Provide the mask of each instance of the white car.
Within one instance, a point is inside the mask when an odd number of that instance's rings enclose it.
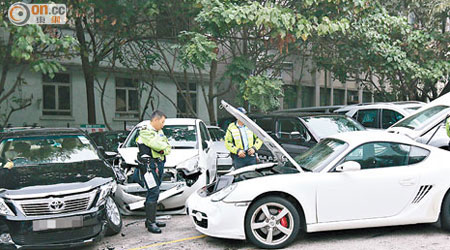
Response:
[[[341,108],[334,111],[335,113],[344,114],[348,116],[352,117],[362,124],[364,127],[374,129],[386,129],[401,119],[413,113],[423,106],[426,103],[415,101],[408,101],[404,102],[393,102],[379,103],[361,104],[349,105]]]
[[[218,181],[204,187],[189,197],[186,204],[188,212],[196,229],[209,236],[234,239],[246,239],[261,248],[279,248],[287,246],[302,232],[311,232],[437,222],[440,218],[444,229],[450,230],[450,166],[442,159],[450,159],[450,152],[437,148],[418,143],[402,135],[390,134],[384,131],[359,131],[336,134],[323,140],[303,154],[293,159],[267,134],[252,121],[222,100],[222,106],[234,116],[245,123],[272,151],[278,162],[259,164],[245,167],[218,178]]]
[[[217,170],[218,174],[222,174],[227,173],[233,170],[232,165],[232,160],[231,155],[228,149],[226,148],[225,143],[225,131],[223,131],[220,127],[216,126],[207,126],[207,128],[210,133],[211,137],[213,141],[212,150],[216,151],[217,157]]]
[[[449,138],[447,135],[445,128],[445,124],[446,118],[450,116],[450,93],[448,93],[427,104],[415,113],[402,119],[387,130],[388,132],[406,135],[416,141],[444,149],[450,150],[449,145]]]
[[[171,154],[166,157],[165,169],[164,174],[163,181],[160,188],[161,192],[158,201],[158,210],[168,213],[184,213],[184,207],[186,199],[196,190],[204,186],[214,180],[217,172],[216,165],[216,157],[215,152],[211,150],[212,142],[210,135],[203,121],[199,119],[179,118],[168,118],[165,122],[164,132],[167,137],[172,148]],[[119,153],[122,158],[121,166],[128,177],[127,182],[118,186],[116,197],[118,197],[118,204],[120,209],[123,214],[132,214],[144,206],[146,190],[133,181],[132,175],[135,169],[138,149],[135,141],[138,135],[139,130],[144,126],[149,126],[150,121],[143,121],[134,127],[123,144],[118,149]]]

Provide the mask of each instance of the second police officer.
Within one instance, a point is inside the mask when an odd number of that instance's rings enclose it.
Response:
[[[230,151],[233,162],[234,167],[237,169],[241,168],[245,166],[256,164],[257,161],[255,153],[260,149],[263,143],[242,121],[238,120],[229,125],[225,137],[225,144],[226,148]],[[238,107],[237,110],[242,113],[246,115],[246,111],[243,107]]]
[[[140,130],[136,141],[139,151],[137,156],[139,164],[139,173],[137,176],[140,180],[141,186],[144,182],[147,190],[145,205],[146,218],[145,225],[149,232],[154,233],[161,233],[160,227],[164,227],[166,223],[156,222],[156,217],[157,203],[159,196],[160,190],[159,188],[163,179],[164,166],[166,158],[164,157],[171,153],[171,147],[166,136],[164,134],[162,130],[165,122],[166,116],[163,112],[157,110],[152,113],[149,126]],[[143,181],[151,175],[144,176],[147,173],[151,174],[154,178],[154,183],[150,188],[146,182]]]

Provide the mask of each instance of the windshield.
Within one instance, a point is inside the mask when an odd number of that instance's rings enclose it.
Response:
[[[308,127],[320,138],[324,138],[338,133],[352,131],[360,131],[366,129],[362,125],[348,117],[336,116],[313,116],[309,117],[302,117]]]
[[[295,156],[295,161],[304,169],[315,172],[320,172],[330,162],[334,159],[345,150],[348,146],[348,144],[342,141],[335,139],[328,138],[323,140],[308,150],[304,153],[296,157]]]
[[[194,125],[166,125],[163,129],[164,134],[168,139],[169,143],[172,147],[191,148],[196,148],[197,144],[197,135],[196,130]],[[138,135],[139,128],[134,129],[129,138],[126,142],[124,147],[137,147],[136,143],[136,139]]]
[[[443,112],[447,112],[450,110],[450,106],[440,105],[438,106],[434,106],[419,112],[399,122],[395,125],[392,127],[404,127],[409,128],[414,130],[423,126],[429,123],[433,120],[440,116]]]
[[[69,163],[90,160],[99,160],[99,157],[95,148],[85,136],[81,135],[61,135],[59,136],[50,136],[30,137],[5,139],[0,142],[0,168],[6,167],[6,164],[11,167],[52,163]]]

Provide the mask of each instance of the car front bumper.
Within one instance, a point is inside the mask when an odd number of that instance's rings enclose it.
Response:
[[[54,249],[72,247],[77,247],[98,241],[102,239],[104,235],[106,227],[106,210],[103,208],[94,212],[83,214],[83,227],[60,229],[54,229],[42,231],[33,231],[33,220],[14,221],[10,220],[4,222],[9,228],[10,241],[0,243],[0,249]]]
[[[186,202],[186,211],[198,231],[206,235],[215,237],[233,239],[246,239],[245,235],[244,224],[246,211],[250,202],[228,203],[222,201],[218,202],[211,202],[211,196],[207,197],[202,197],[198,195],[198,192],[194,192]]]

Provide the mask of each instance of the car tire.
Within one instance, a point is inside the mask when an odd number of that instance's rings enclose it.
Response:
[[[284,198],[275,196],[268,196],[258,200],[250,206],[245,218],[245,231],[247,239],[253,244],[261,248],[275,249],[276,248],[282,248],[290,244],[295,240],[299,233],[301,225],[301,220],[297,210],[293,204],[288,200]],[[285,215],[280,218],[276,218],[282,213]]]
[[[106,199],[105,207],[106,211],[106,220],[107,222],[105,235],[108,236],[114,235],[119,234],[122,228],[122,218],[118,207],[116,203],[112,197],[109,195]]]
[[[441,226],[443,230],[448,231],[450,232],[450,193],[449,191],[446,195],[442,204],[440,215]]]

